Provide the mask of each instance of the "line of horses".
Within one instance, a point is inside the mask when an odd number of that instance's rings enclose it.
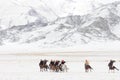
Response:
[[[45,71],[49,71],[47,70],[54,72],[67,72],[68,68],[66,64],[64,63],[66,63],[63,59],[62,61],[58,60],[51,60],[48,66],[48,63],[47,65],[48,60],[44,59],[46,60],[40,60],[40,61],[39,65],[40,69],[41,72]]]
[[[48,60],[44,59],[46,60],[40,60],[39,67],[40,67],[40,71],[43,72],[44,71],[48,71],[48,70],[52,72],[67,72],[68,70],[68,68],[66,64],[64,63],[66,63],[63,59],[62,61],[58,60],[51,60],[48,66],[48,63],[47,65]],[[116,61],[114,60],[110,60],[109,64],[108,62],[109,71],[114,72],[116,70],[120,71],[119,70],[119,69],[112,64]],[[85,72],[91,72],[93,69],[90,65],[88,60],[85,60],[85,65],[84,63],[85,67]]]

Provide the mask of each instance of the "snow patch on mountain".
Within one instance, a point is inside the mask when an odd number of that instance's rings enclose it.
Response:
[[[29,2],[17,0],[16,1],[12,0],[11,2],[13,2],[12,4],[8,3],[10,5],[6,6],[11,8],[7,8],[6,11],[2,11],[4,12],[3,16],[0,17],[0,44],[3,45],[13,45],[11,44],[18,45],[23,45],[36,46],[35,48],[39,46],[40,47],[45,48],[60,47],[77,46],[89,44],[89,45],[93,44],[97,42],[103,44],[107,42],[109,43],[114,42],[119,42],[120,40],[120,33],[119,35],[120,27],[119,29],[120,21],[120,11],[119,13],[120,6],[120,2],[116,2],[103,5],[97,8],[95,8],[93,12],[83,15],[74,15],[77,13],[70,13],[70,16],[69,13],[70,12],[67,8],[60,13],[59,14],[59,11],[54,12],[55,8],[48,7],[51,6],[47,3],[46,5],[46,0],[45,1],[41,0],[40,1],[36,0],[33,4],[37,4],[32,6],[30,5],[32,5],[31,1]],[[68,5],[67,1],[68,3],[69,1],[70,5],[74,6],[74,8],[73,12],[77,9],[78,5],[75,9],[75,1],[72,2],[68,0],[67,0],[60,2],[62,6],[63,2],[64,4],[64,6],[63,7]],[[67,16],[62,17],[58,15],[65,13],[63,12],[66,11],[68,10]],[[16,13],[19,13],[15,15],[13,11],[17,11],[16,12]],[[14,5],[17,5],[17,7],[14,7]],[[11,9],[11,11],[8,11],[8,9]],[[59,8],[63,8],[61,7],[59,6]],[[10,14],[7,16],[5,15]],[[51,4],[53,0],[52,0],[51,2]]]

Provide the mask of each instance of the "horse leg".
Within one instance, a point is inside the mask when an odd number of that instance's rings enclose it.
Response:
[[[54,73],[55,71],[55,66],[52,66],[51,69]]]
[[[110,73],[111,71],[109,68],[108,72]]]
[[[85,72],[88,72],[88,70],[86,66],[85,68]]]
[[[88,69],[85,69],[85,72],[88,72]]]
[[[62,69],[63,68],[59,67],[59,70],[62,71]]]
[[[46,65],[46,69],[48,72],[49,67],[50,66]]]
[[[67,72],[67,68],[68,69],[66,64],[64,67],[64,71]]]
[[[112,72],[115,73],[115,70],[113,68]]]
[[[43,72],[43,68],[40,68],[40,72]]]
[[[90,68],[90,72],[92,72],[93,68],[91,66]]]
[[[53,67],[51,65],[49,69],[50,71],[51,73],[53,71]]]
[[[42,66],[40,64],[40,72],[42,72]]]
[[[56,72],[59,72],[58,66],[56,66]]]
[[[46,71],[47,71],[46,66],[45,64],[44,69]]]
[[[109,73],[114,73],[114,69],[109,69]]]
[[[44,66],[44,71],[46,71],[46,68]]]

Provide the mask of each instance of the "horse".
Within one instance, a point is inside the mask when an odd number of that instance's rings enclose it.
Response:
[[[65,62],[61,61],[61,64],[60,61],[56,60],[58,61],[51,61],[49,65],[51,71],[58,72],[67,72],[68,68],[67,69],[67,65],[65,65]]]
[[[59,65],[60,61],[56,60],[58,61],[51,61],[49,65],[51,71],[58,72],[59,72],[60,68],[59,70]]]
[[[42,71],[47,71],[49,67],[48,66],[47,64],[48,60],[41,60],[39,64],[40,70],[40,71],[44,72]]]
[[[66,64],[61,64],[59,67],[59,68],[61,72],[67,72],[68,70],[68,68]]]
[[[85,72],[89,72],[90,71],[91,72],[93,68],[89,65],[86,65],[85,63]]]
[[[114,73],[115,69],[119,71],[119,69],[114,66],[113,65],[114,62],[117,62],[114,60],[110,60],[109,64],[108,62],[109,71],[113,72],[111,71],[113,71]]]
[[[41,60],[39,64],[40,70],[41,71],[43,71],[43,60]]]

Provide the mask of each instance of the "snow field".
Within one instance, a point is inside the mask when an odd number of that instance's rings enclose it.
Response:
[[[50,56],[42,55],[8,55],[0,55],[0,80],[119,80],[120,78],[120,72],[118,71],[113,72],[115,73],[109,73],[108,71],[108,67],[107,65],[110,59],[112,59],[116,60],[115,66],[120,69],[120,56],[118,55],[105,55],[107,56],[101,55],[96,56],[80,55],[82,56],[78,55],[79,56],[75,55],[70,56],[68,55],[58,55],[60,56],[54,55],[48,55]],[[64,59],[67,63],[65,64],[67,65],[69,69],[68,72],[49,72],[51,71],[45,72],[40,72],[39,70],[39,66],[38,66],[40,58],[41,59],[48,59],[50,61],[51,59],[56,60],[60,60]],[[94,70],[92,72],[86,73],[85,74],[84,67],[84,60],[87,59],[90,61],[90,65],[92,66]]]

